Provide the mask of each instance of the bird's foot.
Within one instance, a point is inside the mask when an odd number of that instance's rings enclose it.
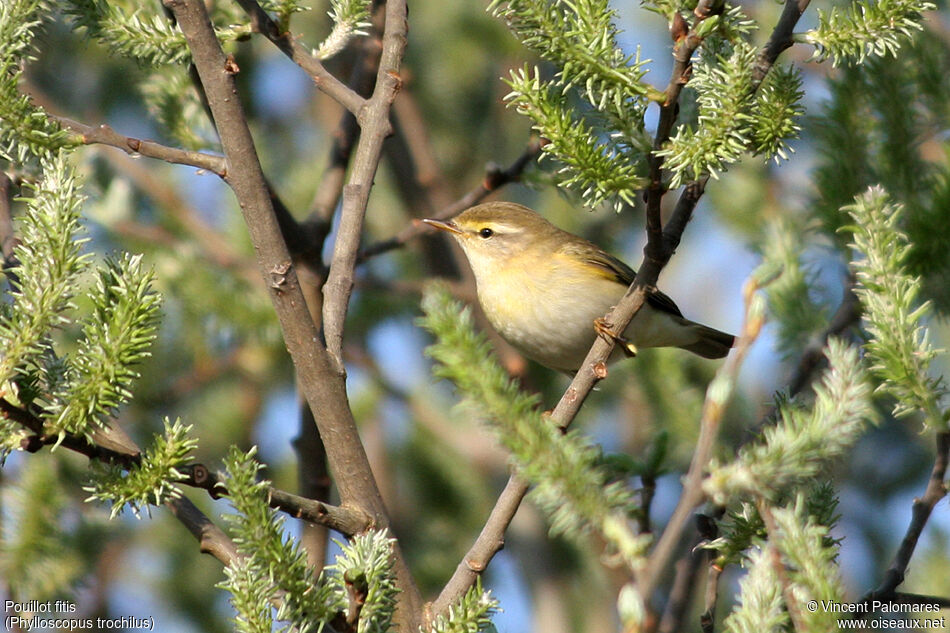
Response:
[[[638,350],[635,345],[620,334],[615,332],[612,325],[605,319],[601,317],[594,321],[594,329],[597,334],[605,338],[610,339],[616,342],[627,357],[636,357]]]

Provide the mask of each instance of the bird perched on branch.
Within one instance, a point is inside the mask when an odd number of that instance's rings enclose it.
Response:
[[[645,303],[622,334],[612,333],[601,319],[621,298],[634,279],[636,271],[587,240],[561,230],[527,207],[509,202],[491,202],[470,208],[451,220],[425,219],[426,223],[451,235],[462,248],[475,275],[479,301],[490,322],[502,337],[528,357],[550,368],[570,373],[578,371],[598,332],[613,337],[621,344],[612,358],[624,353],[634,355],[639,347],[679,347],[706,358],[720,358],[727,355],[734,342],[734,336],[686,319],[671,298],[659,291],[648,294]]]

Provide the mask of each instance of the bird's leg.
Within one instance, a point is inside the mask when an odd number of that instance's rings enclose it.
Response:
[[[594,328],[596,333],[601,336],[615,341],[627,357],[636,357],[638,350],[635,345],[620,334],[615,332],[612,325],[605,319],[601,317],[594,320]]]

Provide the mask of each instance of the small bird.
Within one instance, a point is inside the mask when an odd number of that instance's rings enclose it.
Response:
[[[621,336],[611,332],[601,319],[621,298],[636,275],[635,271],[591,242],[557,228],[531,209],[511,202],[491,202],[470,208],[449,221],[425,218],[425,223],[449,233],[462,248],[474,273],[479,301],[489,321],[501,336],[528,357],[547,367],[567,373],[574,373],[580,368],[598,333],[612,336],[622,344],[612,355],[611,360],[623,354],[634,355],[639,347],[679,347],[705,358],[725,357],[734,343],[734,336],[688,320],[668,296],[658,291],[649,294],[645,303]]]

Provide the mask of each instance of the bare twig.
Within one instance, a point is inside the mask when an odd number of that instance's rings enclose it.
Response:
[[[825,353],[825,348],[830,337],[839,335],[845,332],[860,321],[861,315],[861,304],[854,290],[855,280],[853,275],[849,275],[847,284],[844,289],[842,299],[836,312],[827,327],[817,339],[808,344],[796,368],[789,381],[788,393],[794,396],[802,391],[806,386],[810,384],[815,372],[822,364],[826,358]]]
[[[58,444],[65,448],[84,455],[88,458],[119,465],[126,469],[136,467],[141,461],[140,449],[129,440],[129,446],[104,447],[80,435],[67,434],[63,439],[53,436],[46,436],[43,431],[43,422],[41,418],[10,403],[5,399],[0,398],[0,415],[17,423],[35,434],[23,440],[22,448],[28,452],[35,452],[47,445]],[[211,555],[225,565],[230,565],[237,556],[237,549],[232,540],[189,500],[184,497],[168,500],[165,504],[175,516],[198,540],[201,552]]]
[[[663,94],[663,99],[659,104],[660,110],[657,127],[654,137],[653,150],[648,157],[649,175],[649,183],[645,192],[646,202],[646,229],[648,241],[644,251],[644,264],[651,260],[658,262],[668,260],[663,241],[664,231],[661,216],[662,199],[668,190],[667,185],[663,181],[663,170],[664,158],[657,153],[669,139],[678,111],[678,98],[691,73],[693,52],[702,44],[702,38],[697,35],[697,29],[705,19],[711,15],[710,8],[716,0],[701,0],[694,11],[696,18],[693,28],[682,34],[676,31],[684,27],[685,23],[675,21],[673,31],[674,42],[673,53],[674,63],[670,79]],[[684,219],[688,221],[689,214]]]
[[[756,64],[753,70],[753,91],[758,88],[781,53],[792,46],[794,42],[793,37],[794,28],[809,4],[811,0],[785,0],[783,12],[772,32],[769,40],[758,56]]]
[[[672,213],[664,228],[662,237],[663,247],[663,252],[672,256],[678,247],[685,228],[692,216],[692,212],[704,192],[710,176],[706,175],[686,185],[676,204]]]
[[[648,534],[652,532],[651,521],[651,509],[656,490],[656,475],[652,473],[641,475],[641,486],[640,502],[637,515],[638,531],[641,534]]]
[[[370,526],[370,517],[360,510],[336,506],[317,500],[304,497],[269,486],[268,491],[268,501],[270,506],[297,518],[327,527],[349,537],[364,531]],[[192,464],[179,470],[189,477],[180,483],[206,490],[215,497],[228,495],[226,479],[221,473],[211,471],[202,464]]]
[[[691,602],[702,563],[709,558],[709,551],[693,547],[676,562],[674,579],[667,603],[657,629],[660,633],[677,633],[684,630],[683,623],[686,612]]]
[[[386,13],[383,46],[373,94],[362,111],[357,117],[361,127],[360,137],[353,159],[350,178],[343,191],[343,202],[330,270],[324,288],[324,302],[323,321],[327,348],[342,370],[342,351],[344,320],[352,290],[361,233],[368,199],[380,158],[383,140],[391,133],[390,109],[401,84],[399,73],[407,39],[407,9],[405,0],[389,0],[386,5]]]
[[[659,580],[660,573],[669,560],[694,509],[705,497],[702,487],[702,481],[715,444],[727,397],[720,388],[714,394],[712,386],[734,385],[739,370],[751,345],[757,337],[763,324],[762,316],[750,313],[753,297],[758,288],[757,283],[751,278],[745,285],[744,294],[746,309],[745,321],[734,351],[719,370],[707,393],[700,424],[700,433],[691,463],[683,482],[683,491],[675,509],[662,534],[650,555],[646,569],[639,580],[639,589],[644,596],[649,596]],[[720,383],[720,378],[726,379]]]
[[[376,90],[366,109],[366,123],[355,158],[349,204],[344,193],[344,210],[336,251],[338,255],[330,274],[332,283],[326,296],[333,299],[332,318],[324,322],[334,324],[331,353],[317,345],[320,337],[306,307],[295,268],[281,234],[267,186],[232,76],[237,68],[221,49],[201,0],[163,0],[172,11],[192,53],[228,161],[231,186],[241,206],[258,259],[259,267],[266,283],[298,376],[300,387],[314,413],[343,504],[367,513],[375,527],[388,527],[389,520],[347,401],[344,370],[341,359],[342,327],[352,276],[352,266],[347,266],[348,259],[355,261],[356,248],[351,243],[357,239],[378,156],[379,147],[388,127],[388,105],[398,84],[398,62],[405,44],[405,3],[395,0],[388,4],[383,56]],[[421,611],[419,594],[398,544],[394,549],[394,568],[402,598],[395,617],[401,630],[417,630]]]
[[[366,101],[356,92],[329,72],[318,58],[313,55],[289,32],[282,32],[276,23],[260,6],[255,0],[237,0],[250,19],[252,28],[266,37],[280,50],[310,76],[319,89],[324,92],[353,114],[359,118]]]
[[[451,578],[427,610],[427,620],[444,613],[473,585],[492,559],[504,547],[504,535],[529,487],[525,481],[514,475],[509,480],[499,497],[479,535],[458,566]]]
[[[41,417],[14,405],[5,399],[0,398],[0,415],[19,424],[34,434],[23,441],[23,448],[28,452],[36,452],[46,446],[57,445],[85,456],[90,459],[117,465],[127,470],[137,468],[141,463],[141,453],[136,445],[128,448],[104,446],[81,435],[68,433],[63,437],[45,434]],[[360,510],[333,506],[272,487],[268,487],[269,505],[294,517],[325,525],[347,536],[363,532],[370,524],[370,517]],[[205,490],[215,498],[228,495],[225,479],[221,474],[213,472],[201,464],[192,464],[178,469],[186,477],[177,483]]]
[[[90,458],[112,463],[116,463],[128,467],[136,465],[140,458],[138,447],[129,440],[128,444],[103,445],[90,440],[83,435],[66,434],[61,441],[58,435],[46,435],[42,419],[35,415],[10,403],[5,398],[0,398],[0,415],[19,424],[33,433],[22,441],[22,448],[28,452],[35,452],[45,446],[59,443],[63,447],[85,455]]]
[[[331,230],[333,216],[340,201],[347,171],[360,131],[360,124],[353,112],[345,111],[334,134],[329,154],[329,159],[316,189],[307,220],[299,224],[299,233],[304,237],[300,242],[303,247],[295,252],[293,245],[288,244],[294,257],[309,268],[312,273],[319,277],[319,283],[313,286],[322,286],[327,272],[323,270],[322,255],[325,241]],[[362,98],[366,99],[372,94],[379,66],[382,44],[378,33],[382,33],[385,5],[378,5],[373,12],[373,35],[359,39],[359,45],[348,85]],[[319,323],[322,318],[322,300],[308,291],[308,304],[311,308],[311,313]]]
[[[156,142],[122,135],[107,125],[92,126],[54,115],[47,115],[53,120],[57,122],[64,128],[75,132],[84,145],[100,144],[118,148],[132,156],[139,155],[163,160],[170,163],[188,165],[211,172],[223,178],[227,178],[227,161],[221,156],[165,146]]]
[[[702,546],[718,537],[719,530],[716,521],[722,514],[718,512],[713,516],[702,514],[697,515],[697,537],[677,563],[672,588],[659,625],[658,633],[676,633],[684,629],[683,623],[687,614],[703,563],[708,561],[707,582],[705,597],[705,609],[708,613],[714,609],[718,586],[710,586],[709,582],[718,583],[718,575],[722,570],[717,565],[712,551]],[[717,569],[717,574],[713,578],[713,568]]]
[[[716,606],[718,599],[718,590],[719,582],[723,570],[714,561],[710,561],[708,567],[704,603],[704,610],[700,617],[701,633],[714,633],[715,629],[715,616]]]
[[[57,114],[58,105],[35,84],[25,83],[25,91],[44,108],[51,118],[80,136],[84,144],[91,145],[97,144],[122,150],[126,156],[110,151],[101,151],[101,155],[113,168],[129,178],[137,187],[165,210],[202,248],[202,254],[215,264],[233,271],[247,281],[256,281],[260,277],[244,255],[239,253],[181,197],[177,191],[156,179],[154,170],[133,159],[139,155],[176,164],[186,164],[216,175],[226,181],[227,177],[225,157],[199,152],[190,152],[122,135],[107,125],[90,126]],[[118,221],[113,228],[119,233],[178,248],[175,237],[165,230],[155,226],[142,227],[140,223]],[[203,96],[200,84],[196,89]]]
[[[947,495],[947,487],[944,481],[950,459],[950,431],[941,431],[936,434],[936,453],[931,475],[923,496],[914,500],[912,510],[912,518],[904,537],[892,563],[879,586],[864,597],[860,602],[865,603],[873,600],[892,601],[896,595],[896,589],[903,581],[919,538],[935,505]]]
[[[187,498],[183,496],[169,501],[164,504],[172,513],[193,535],[197,539],[201,552],[211,555],[226,566],[230,566],[239,556],[235,543],[216,525]]]

